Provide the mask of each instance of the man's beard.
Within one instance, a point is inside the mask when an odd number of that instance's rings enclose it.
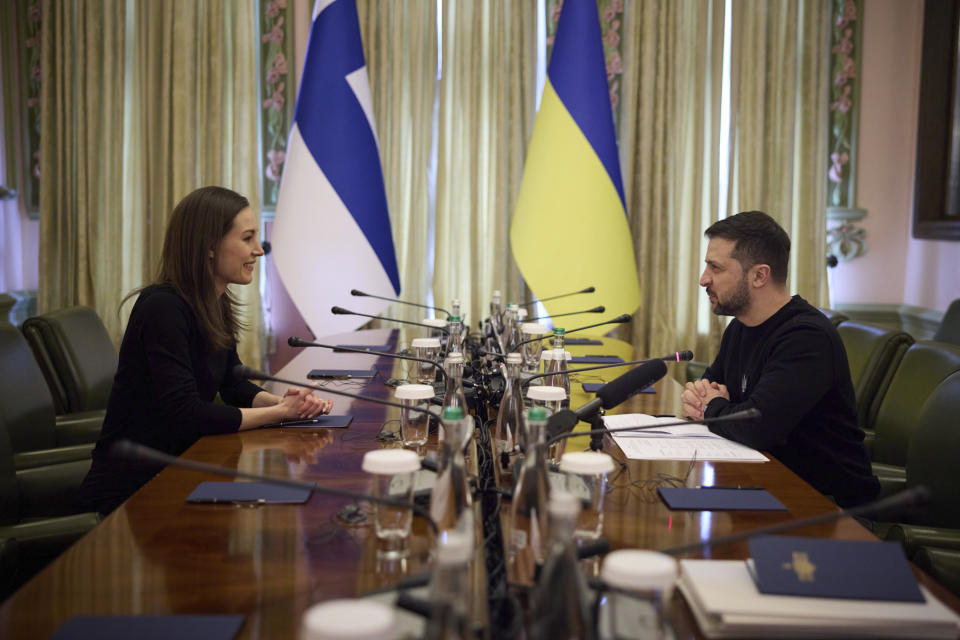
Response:
[[[713,313],[717,315],[738,316],[744,314],[749,310],[750,304],[749,285],[745,274],[737,288],[733,292],[728,300],[722,302],[717,295],[717,300],[712,309]]]

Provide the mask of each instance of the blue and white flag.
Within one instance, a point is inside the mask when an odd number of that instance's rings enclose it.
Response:
[[[367,297],[350,297],[350,290],[356,288],[375,295],[396,298],[400,293],[400,283],[390,223],[355,0],[316,0],[314,15],[278,199],[272,236],[273,253],[278,272],[294,303],[316,337],[353,330],[368,320],[362,317],[330,314],[332,305],[340,305],[364,313],[377,314],[390,304]]]

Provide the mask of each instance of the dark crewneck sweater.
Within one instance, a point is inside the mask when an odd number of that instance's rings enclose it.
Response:
[[[119,439],[126,438],[178,457],[203,435],[237,432],[241,421],[240,407],[249,407],[261,387],[233,378],[231,371],[240,361],[235,348],[216,351],[210,349],[189,305],[170,286],[150,285],[141,292],[134,306],[120,349],[118,367],[111,392],[101,434],[93,454],[92,466],[80,489],[78,498],[82,505],[105,513],[113,510],[156,474],[160,469],[147,463],[120,461],[109,455],[110,447]],[[213,402],[218,392],[226,405]]]
[[[855,397],[845,350],[839,335],[832,323],[820,312],[797,295],[761,325],[749,327],[734,319],[724,332],[717,357],[704,374],[704,378],[727,386],[731,399],[714,398],[704,410],[705,417],[715,417],[754,407],[762,412],[762,420],[752,423],[727,423],[712,425],[710,431],[757,449],[769,452],[822,493],[833,496],[839,505],[849,507],[869,501],[879,493],[879,483],[873,475],[863,441],[864,434],[856,422]]]

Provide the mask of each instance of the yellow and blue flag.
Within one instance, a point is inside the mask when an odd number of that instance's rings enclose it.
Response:
[[[559,326],[581,326],[635,311],[641,301],[631,233],[628,224],[596,0],[566,0],[560,15],[542,97],[526,159],[522,183],[510,231],[511,246],[516,263],[531,290],[539,299],[595,285],[597,292],[544,302],[549,314],[572,312],[603,304],[606,314],[575,316],[556,321]]]

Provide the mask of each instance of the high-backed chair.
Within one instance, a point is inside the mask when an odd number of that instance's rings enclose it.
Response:
[[[57,424],[50,392],[24,338],[16,327],[0,325],[0,380],[5,381],[0,386],[0,423],[4,426],[14,453],[14,462],[17,469],[21,469],[63,462],[88,459],[102,423],[80,421],[74,424]]]
[[[77,513],[75,497],[78,488],[89,468],[90,460],[19,470],[15,468],[14,457],[7,431],[0,422],[0,539],[15,540],[15,546],[7,551],[16,551],[17,583],[23,582],[101,521],[98,513]]]
[[[948,343],[956,345],[960,345],[960,299],[955,299],[949,306],[942,319],[941,324],[934,336],[935,341]]]
[[[849,320],[848,316],[845,315],[837,311],[827,308],[820,308],[819,310],[829,319],[830,319],[834,326],[839,326],[840,324]]]
[[[844,322],[836,328],[843,342],[847,356],[856,397],[858,422],[861,427],[868,428],[868,419],[870,408],[876,395],[889,371],[895,369],[906,350],[914,341],[912,337],[901,331],[894,331],[867,324],[851,322]],[[868,440],[872,437],[868,431]]]
[[[960,474],[957,470],[956,457],[960,447],[960,370],[946,377],[929,395],[922,409],[915,418],[916,425],[907,456],[905,487],[927,486],[931,492],[931,502],[922,514],[911,516],[906,523],[897,524],[889,528],[885,538],[903,543],[909,556],[919,561],[929,573],[960,595]]]
[[[23,324],[22,330],[30,345],[52,392],[57,414],[105,410],[118,364],[118,355],[103,323],[94,311],[87,307],[80,306],[50,312],[27,319]]]
[[[906,475],[905,467],[920,412],[932,392],[943,381],[954,373],[960,371],[960,347],[931,341],[921,341],[912,345],[905,353],[871,412],[871,421],[867,424],[874,430],[874,441],[872,451],[875,472],[883,484],[894,490],[905,481]]]

